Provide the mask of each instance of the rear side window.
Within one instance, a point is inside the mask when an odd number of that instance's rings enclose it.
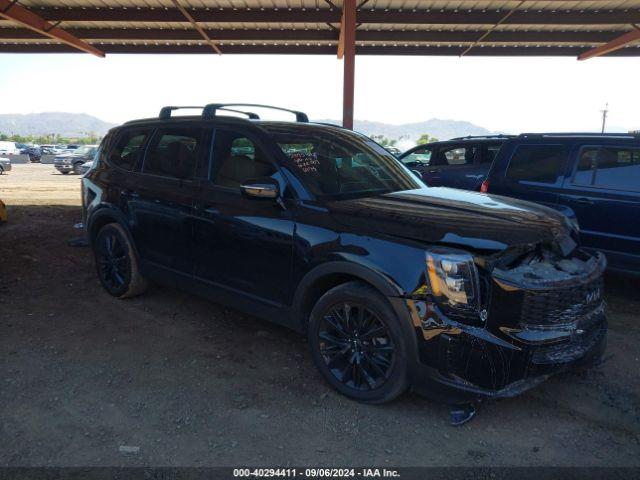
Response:
[[[439,153],[439,160],[438,164],[443,165],[464,165],[469,163],[473,163],[473,149],[464,147],[452,147],[454,148],[441,149]]]
[[[600,149],[598,153],[597,166],[593,185],[596,187],[620,190],[640,192],[640,149],[636,148],[612,147],[605,147]]]
[[[494,160],[498,153],[502,145],[496,145],[482,146],[482,152],[481,159],[480,163],[485,164],[491,164]]]
[[[552,184],[556,182],[564,163],[564,148],[560,145],[524,145],[518,147],[512,158],[506,173],[507,177],[516,181],[526,181]]]
[[[201,128],[177,127],[157,131],[150,144],[144,162],[143,173],[178,179],[189,179],[193,178],[199,154],[202,148],[204,132]]]
[[[124,132],[119,138],[117,142],[109,154],[108,161],[115,166],[129,171],[133,170],[135,166],[147,137],[150,133],[150,129],[137,129]]]
[[[267,155],[250,139],[241,133],[223,130],[216,130],[213,155],[214,161],[213,183],[220,186],[232,188],[238,188],[245,180],[271,176],[277,172],[276,168],[268,159]]]

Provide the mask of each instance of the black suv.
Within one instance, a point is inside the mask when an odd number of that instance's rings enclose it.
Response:
[[[410,387],[429,396],[457,402],[481,396],[511,396],[539,383],[552,373],[598,358],[605,348],[606,324],[602,294],[603,256],[585,254],[577,245],[577,233],[572,224],[556,211],[527,202],[444,188],[428,188],[385,149],[365,136],[339,127],[309,123],[305,114],[295,111],[297,122],[262,121],[244,105],[211,104],[198,116],[171,116],[175,107],[165,107],[158,118],[130,122],[111,130],[102,143],[95,166],[83,179],[84,222],[94,251],[99,279],[109,294],[124,299],[144,292],[148,280],[174,285],[305,333],[316,365],[333,388],[350,397],[370,403],[389,401]],[[230,116],[231,107],[249,119]]]
[[[581,241],[584,247],[593,251],[601,251],[606,254],[609,268],[622,273],[640,275],[640,134],[606,134],[560,133],[534,134],[528,133],[508,140],[498,154],[482,186],[482,190],[540,203],[558,210],[579,223]]]
[[[398,157],[408,168],[419,173],[423,181],[430,186],[444,186],[479,191],[482,183],[488,172],[494,159],[505,141],[513,136],[505,135],[490,135],[488,136],[471,136],[419,145],[405,152]]]

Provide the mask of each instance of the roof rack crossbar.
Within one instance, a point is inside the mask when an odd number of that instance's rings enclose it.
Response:
[[[254,120],[258,120],[261,118],[256,113],[247,111],[243,111],[234,109],[226,108],[219,108],[219,110],[236,113],[240,114],[245,115],[250,119]]]
[[[201,109],[204,107],[200,106],[166,106],[161,109],[159,114],[159,118],[163,120],[168,119],[171,117],[172,113],[174,110],[183,109]]]
[[[258,104],[230,103],[219,103],[215,104],[209,104],[204,107],[202,114],[203,117],[210,118],[215,117],[216,110],[223,109],[227,109],[227,107],[253,107],[269,109],[287,112],[294,114],[297,122],[308,123],[309,121],[308,116],[303,112],[284,108],[266,105]]]
[[[203,115],[206,107],[200,106],[166,106],[161,109],[159,116],[160,119],[165,120],[171,118],[172,113],[174,110],[185,109],[198,109],[203,110]],[[261,118],[255,113],[223,107],[220,107],[219,110],[241,114],[246,116],[250,119],[257,120]]]

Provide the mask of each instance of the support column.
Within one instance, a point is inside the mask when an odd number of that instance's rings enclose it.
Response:
[[[341,36],[344,58],[343,104],[343,127],[353,130],[354,106],[355,72],[355,42],[356,20],[356,0],[344,0],[343,5],[343,12],[341,30]]]

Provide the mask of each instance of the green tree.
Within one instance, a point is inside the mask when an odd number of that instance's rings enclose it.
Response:
[[[386,137],[383,135],[372,135],[371,138],[381,145],[385,147],[391,146],[395,146],[397,144],[397,140],[395,139],[390,139]]]
[[[435,142],[439,140],[435,137],[428,135],[430,134],[424,133],[426,134],[422,134],[420,138],[418,139],[417,144],[420,145]]]
[[[27,144],[36,144],[40,145],[47,144],[99,144],[102,138],[102,137],[92,132],[87,133],[83,136],[79,137],[63,137],[57,134],[41,135],[23,135],[13,134],[11,135],[0,132],[0,141],[10,141]]]

